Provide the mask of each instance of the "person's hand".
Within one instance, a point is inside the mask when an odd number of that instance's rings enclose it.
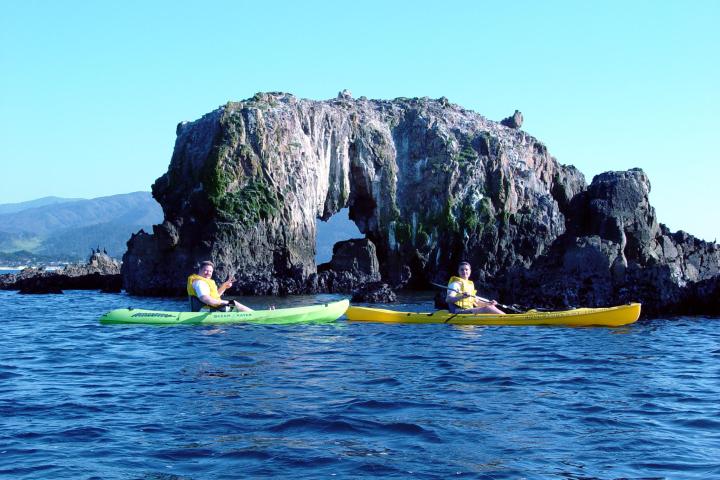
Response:
[[[229,278],[229,279],[225,281],[222,285],[225,289],[232,287],[233,283],[235,282],[235,278]]]

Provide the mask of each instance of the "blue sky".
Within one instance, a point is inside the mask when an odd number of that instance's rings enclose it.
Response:
[[[245,99],[260,91],[285,91],[309,99],[329,99],[345,88],[369,98],[440,96],[498,121],[518,108],[525,116],[523,129],[543,141],[560,163],[576,165],[590,181],[598,172],[642,167],[653,183],[650,199],[661,221],[674,230],[682,229],[710,241],[720,237],[718,205],[720,81],[720,1],[621,1],[405,2],[370,1],[364,2],[125,1],[121,2],[0,0],[0,160],[2,169],[0,203],[18,202],[49,195],[87,198],[143,190],[167,170],[179,121],[193,120],[231,100]]]

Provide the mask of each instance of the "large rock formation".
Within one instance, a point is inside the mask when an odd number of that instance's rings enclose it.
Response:
[[[583,176],[576,169],[558,164],[542,143],[522,131],[505,127],[442,99],[353,100],[348,93],[330,101],[301,100],[284,93],[266,93],[242,102],[230,103],[194,122],[180,124],[169,171],[155,182],[152,189],[165,214],[165,222],[154,227],[152,236],[141,231],[130,240],[123,264],[124,287],[133,294],[183,294],[185,278],[199,260],[211,257],[218,265],[218,276],[236,275],[236,291],[261,294],[306,292],[308,279],[315,271],[316,218],[326,219],[345,206],[363,234],[375,244],[383,278],[393,285],[424,286],[429,278],[444,277],[460,259],[469,257],[487,279],[514,265],[529,265],[565,230],[564,207],[585,186]]]
[[[541,142],[519,129],[507,127],[442,99],[354,100],[348,91],[330,101],[303,100],[284,93],[263,93],[243,102],[232,102],[194,122],[178,124],[176,144],[168,172],[153,184],[153,194],[164,210],[165,222],[131,237],[123,263],[123,283],[130,294],[183,294],[186,275],[203,259],[215,260],[219,278],[232,274],[238,279],[232,293],[274,294],[316,291],[319,277],[315,263],[315,219],[327,219],[345,206],[365,237],[375,246],[382,280],[396,287],[426,288],[429,281],[446,281],[460,259],[472,261],[478,285],[489,295],[500,292],[533,301],[546,296],[517,291],[520,286],[548,287],[540,281],[547,272],[554,272],[567,299],[550,291],[553,302],[597,304],[635,298],[642,293],[634,281],[647,286],[647,299],[666,295],[668,305],[683,303],[691,286],[717,276],[717,248],[681,234],[671,234],[658,225],[647,199],[650,184],[640,170],[599,176],[589,188],[576,168],[559,164]],[[583,280],[581,285],[565,279],[573,271]],[[581,273],[583,266],[601,276],[603,280]],[[712,291],[712,284],[696,291]]]

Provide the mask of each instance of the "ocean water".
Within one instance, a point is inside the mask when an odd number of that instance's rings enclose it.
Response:
[[[673,318],[644,321],[624,328],[474,327],[337,323],[331,325],[188,327],[101,326],[96,319],[107,310],[131,306],[175,310],[186,307],[182,299],[149,299],[82,291],[30,296],[0,290],[4,329],[0,341],[0,479],[145,479],[160,480],[258,478],[462,478],[501,479],[720,478],[720,318]],[[254,308],[273,302],[278,307],[327,301],[340,296],[241,299]],[[418,294],[388,307],[420,311],[431,308],[430,295]]]

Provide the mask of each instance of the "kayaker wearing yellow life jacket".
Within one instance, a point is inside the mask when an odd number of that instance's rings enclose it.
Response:
[[[477,292],[474,286],[473,281],[469,279],[471,271],[471,265],[467,262],[460,262],[458,269],[458,276],[451,277],[449,281],[446,299],[450,313],[487,313],[504,314],[504,312],[498,309],[496,301],[484,302],[475,296]]]
[[[232,307],[239,311],[251,311],[253,310],[233,300],[231,301],[222,300],[221,296],[225,291],[232,286],[234,279],[230,279],[225,282],[218,288],[216,284],[212,279],[214,268],[214,264],[209,261],[203,261],[200,265],[198,272],[189,276],[187,282],[187,291],[189,298],[191,311],[198,312],[203,308],[207,308],[213,310]]]

